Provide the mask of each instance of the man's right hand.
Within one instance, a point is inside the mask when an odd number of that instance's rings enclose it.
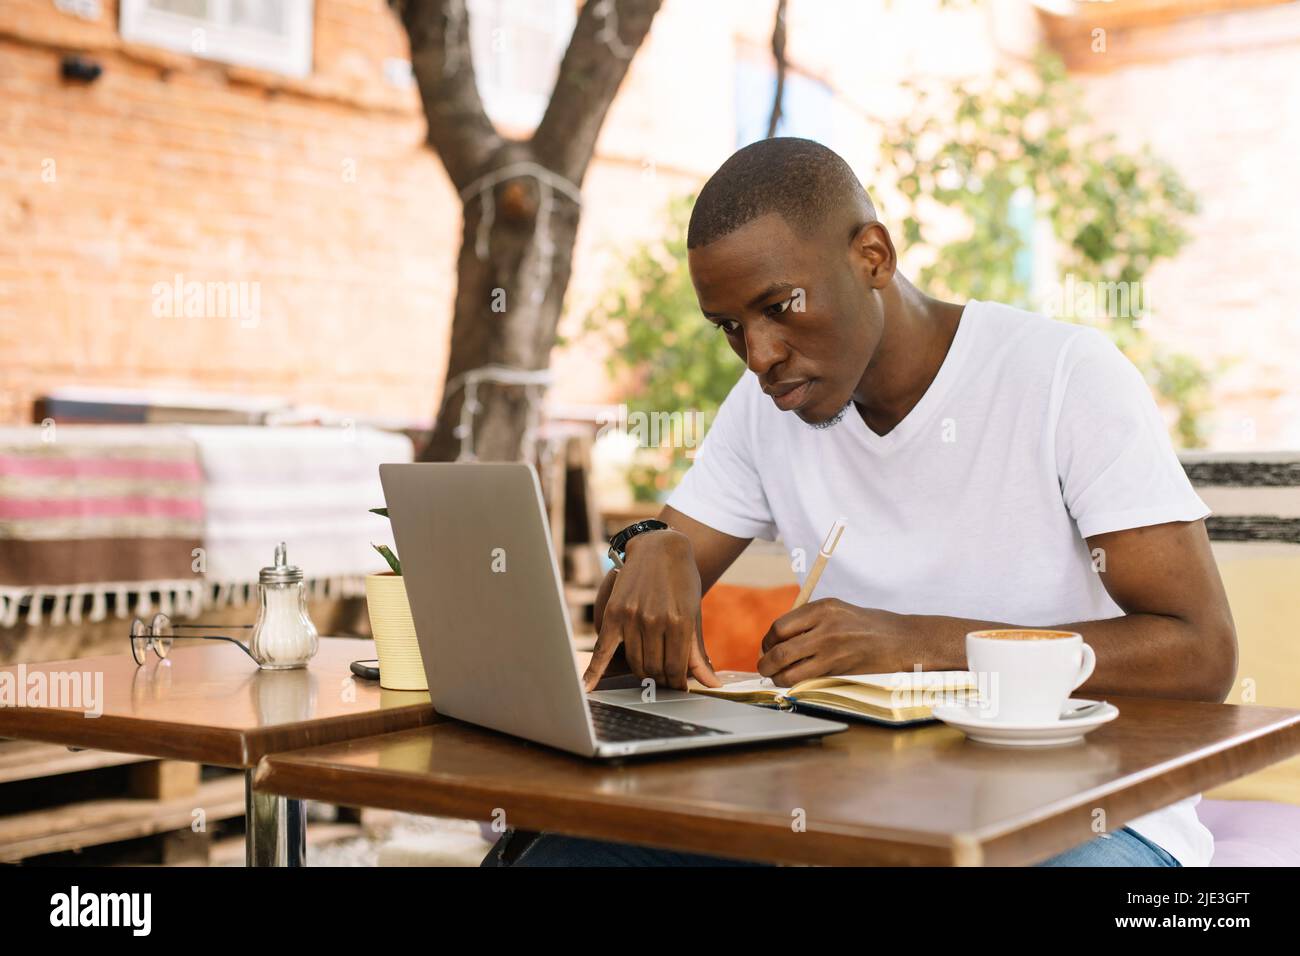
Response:
[[[686,690],[688,675],[710,687],[722,685],[709,663],[698,627],[701,598],[701,581],[689,537],[671,528],[644,532],[628,541],[625,566],[620,572],[611,571],[602,583],[595,604],[594,623],[599,636],[583,681],[588,692],[594,689],[618,647],[622,644],[629,669],[640,678],[652,678],[656,685]]]

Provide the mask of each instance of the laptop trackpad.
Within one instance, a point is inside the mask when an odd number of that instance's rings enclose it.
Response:
[[[588,696],[592,699],[615,705],[634,707],[658,706],[667,701],[698,701],[700,698],[685,691],[670,689],[658,689],[655,693],[653,699],[643,699],[646,689],[639,685],[623,689],[602,689],[591,692]]]
[[[629,691],[595,692],[589,696],[610,703],[633,707],[635,709],[682,721],[721,728],[735,727],[737,721],[746,722],[772,717],[775,713],[735,702],[715,699],[673,690],[659,692],[655,703],[641,701],[639,694]]]

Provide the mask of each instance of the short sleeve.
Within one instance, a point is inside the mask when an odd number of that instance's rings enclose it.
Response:
[[[732,388],[718,410],[687,472],[666,501],[668,506],[720,532],[737,537],[775,540],[778,533],[753,454],[753,398],[757,385],[747,370]]]
[[[1082,537],[1143,526],[1205,518],[1211,511],[1195,492],[1174,451],[1162,415],[1142,374],[1101,331],[1084,328],[1064,346],[1055,389],[1058,411],[1055,430],[1055,458],[1064,502]]]

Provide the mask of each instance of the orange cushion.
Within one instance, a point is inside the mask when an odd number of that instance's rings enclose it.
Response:
[[[799,586],[794,584],[768,588],[745,587],[734,585],[715,584],[704,597],[701,604],[701,620],[706,648],[716,670],[755,671],[761,652],[761,642],[772,622],[789,611],[799,591]]]

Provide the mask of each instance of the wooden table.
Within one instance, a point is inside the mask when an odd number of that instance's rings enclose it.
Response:
[[[305,823],[301,801],[255,792],[251,784],[252,770],[265,755],[428,725],[438,720],[426,692],[389,691],[350,675],[350,661],[375,658],[373,641],[322,637],[318,654],[304,670],[261,671],[238,649],[221,642],[183,642],[162,662],[150,652],[147,664],[137,667],[130,653],[0,668],[0,682],[8,672],[15,686],[38,672],[51,688],[62,675],[89,675],[89,689],[102,679],[102,700],[46,699],[63,706],[0,706],[0,736],[225,766],[245,770],[248,865],[299,865],[305,849]],[[85,713],[91,703],[103,714],[93,718]]]
[[[814,744],[788,744],[650,758],[608,766],[455,721],[263,759],[253,780],[256,789],[280,795],[488,821],[503,810],[507,825],[711,854],[788,863],[859,865],[1018,865],[1038,862],[1094,837],[1095,811],[1103,809],[1108,832],[1138,816],[1300,752],[1300,711],[1142,698],[1110,698],[1122,715],[1073,746],[1044,750],[1004,749],[968,742],[960,732],[940,724],[897,730],[861,724]]]

